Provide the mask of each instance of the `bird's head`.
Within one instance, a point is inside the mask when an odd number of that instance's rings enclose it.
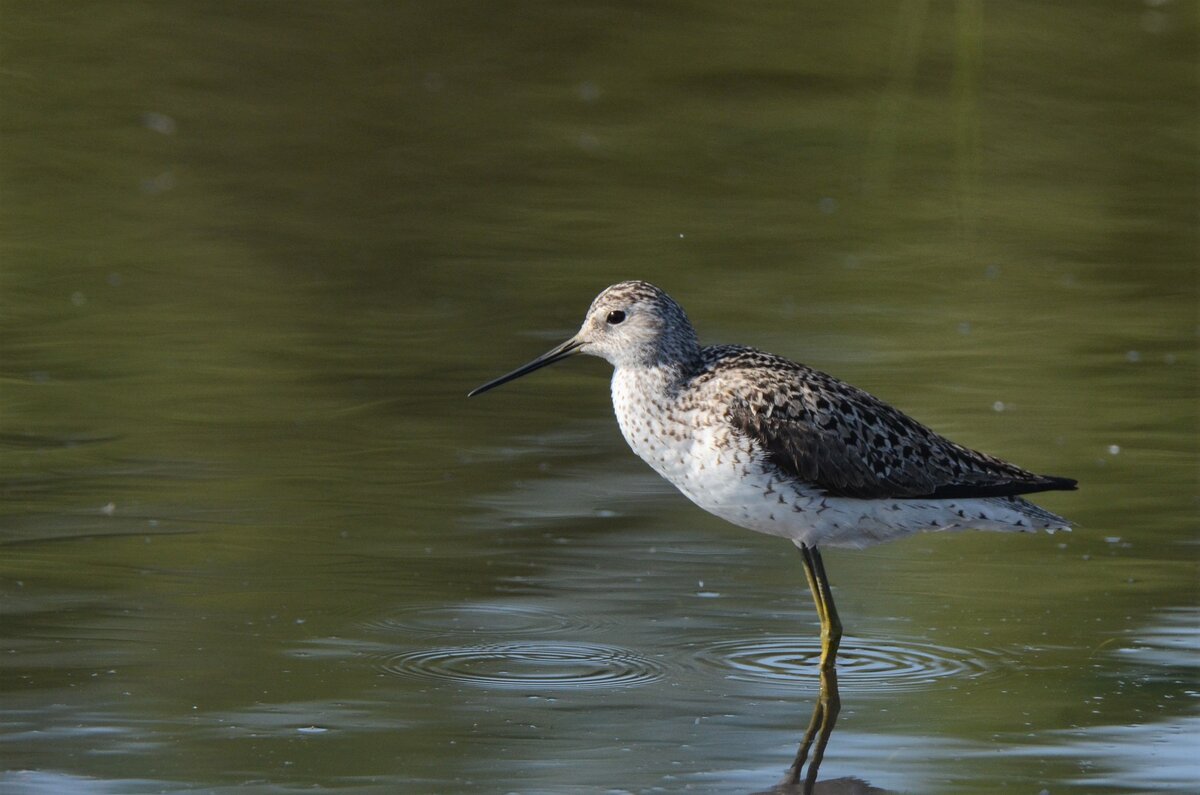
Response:
[[[694,331],[683,309],[668,295],[656,286],[644,281],[625,281],[608,287],[598,295],[591,305],[579,330],[572,338],[516,370],[481,386],[468,395],[476,395],[578,353],[602,357],[616,367],[631,366],[650,366],[689,361],[699,354],[699,345]]]

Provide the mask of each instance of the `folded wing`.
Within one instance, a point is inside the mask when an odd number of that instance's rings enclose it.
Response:
[[[786,474],[818,487],[833,496],[867,499],[936,499],[998,497],[1076,488],[1076,480],[1036,474],[997,458],[956,444],[865,392],[807,366],[752,349],[726,346],[705,350],[707,367],[700,376],[730,394],[728,422],[762,448],[770,462]],[[754,377],[745,377],[747,368],[754,370]]]

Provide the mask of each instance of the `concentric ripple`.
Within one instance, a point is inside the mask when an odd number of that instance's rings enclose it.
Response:
[[[924,643],[908,643],[844,636],[837,658],[838,679],[841,690],[879,690],[918,689],[938,680],[957,677],[974,680],[995,669],[998,656],[993,652],[972,651]],[[798,680],[813,679],[818,673],[820,642],[816,637],[774,637],[731,641],[706,648],[696,656],[700,662],[723,673],[725,679],[794,689]]]
[[[370,631],[416,633],[430,635],[453,635],[476,634],[499,635],[522,635],[591,628],[583,619],[536,607],[492,604],[422,607],[404,610],[394,615],[372,618],[360,622],[360,626]]]
[[[613,688],[643,685],[661,678],[665,671],[659,663],[622,648],[595,644],[559,642],[514,642],[426,650],[391,656],[382,660],[381,667],[385,672],[402,676],[442,680],[490,688],[521,689]]]

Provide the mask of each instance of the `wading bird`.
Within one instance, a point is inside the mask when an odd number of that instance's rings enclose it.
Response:
[[[633,451],[701,508],[738,526],[789,539],[798,547],[821,624],[821,671],[831,678],[842,630],[819,549],[823,546],[861,547],[922,531],[981,530],[1022,531],[1069,529],[1070,522],[1021,498],[1026,493],[1075,489],[1076,480],[1037,474],[948,440],[870,394],[805,365],[748,347],[729,345],[702,347],[682,307],[660,289],[642,280],[611,285],[595,298],[577,335],[529,363],[470,392],[472,397],[578,353],[600,356],[613,365],[612,400],[621,432]],[[826,741],[837,712],[836,685],[832,702],[819,722]]]

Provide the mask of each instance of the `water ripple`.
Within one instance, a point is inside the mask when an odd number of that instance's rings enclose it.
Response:
[[[997,660],[996,652],[961,649],[926,643],[861,638],[844,636],[837,660],[839,686],[844,690],[885,690],[918,689],[938,680],[954,677],[975,679],[995,669]],[[722,673],[726,679],[794,689],[798,681],[816,680],[821,644],[816,637],[784,637],[736,640],[712,645],[697,653],[697,661]]]
[[[380,665],[385,672],[401,676],[443,680],[491,688],[520,689],[557,689],[630,687],[646,684],[662,678],[665,669],[657,662],[622,648],[596,644],[557,642],[512,642],[460,647],[438,648],[390,656],[382,659]]]

